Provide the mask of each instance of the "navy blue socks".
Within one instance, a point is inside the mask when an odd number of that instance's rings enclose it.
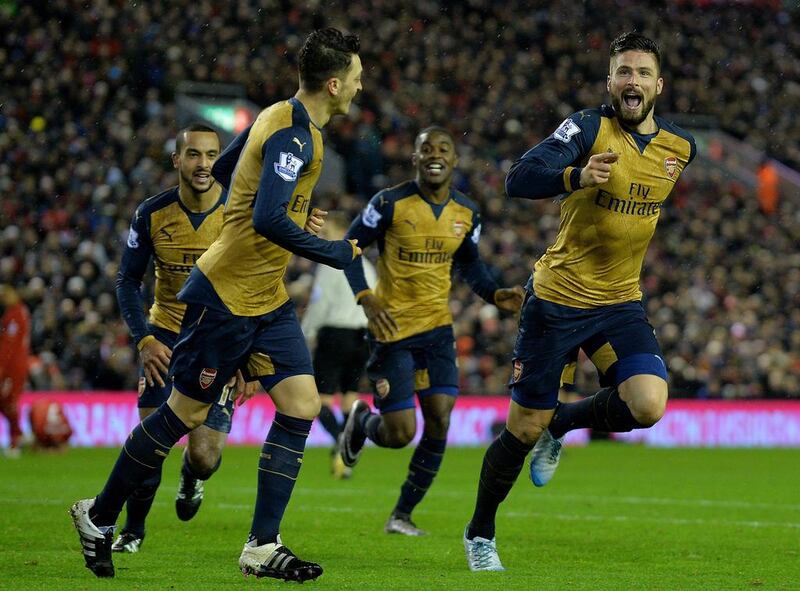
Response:
[[[548,429],[554,438],[559,438],[569,431],[581,428],[591,428],[599,431],[610,432],[625,432],[644,427],[635,420],[626,403],[620,399],[619,394],[616,388],[603,388],[595,394],[577,402],[569,403],[560,403],[557,407]]]
[[[165,402],[152,414],[144,419],[130,434],[111,472],[104,488],[96,498],[94,507],[90,513],[90,519],[98,526],[110,526],[115,524],[123,506],[132,493],[142,484],[160,474],[163,463],[171,449],[181,437],[190,431]]]
[[[306,441],[312,425],[312,421],[287,416],[277,412],[262,449],[259,461],[258,484],[257,497],[249,541],[258,545],[276,542],[282,518],[290,498],[301,467]]]
[[[408,517],[416,506],[421,502],[439,470],[446,447],[446,439],[433,439],[423,435],[411,459],[407,478],[401,488],[400,497],[392,515]]]
[[[495,521],[497,510],[500,504],[507,496],[520,472],[526,457],[534,445],[527,445],[516,438],[511,432],[506,427],[490,446],[485,453],[479,481],[476,505],[467,533],[468,540],[478,536],[488,539],[495,538]]]

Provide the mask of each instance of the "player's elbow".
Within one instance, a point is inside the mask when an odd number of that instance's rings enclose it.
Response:
[[[509,198],[530,198],[530,184],[524,179],[524,175],[520,174],[520,170],[515,165],[509,172],[505,181],[505,191]]]
[[[280,239],[276,230],[277,225],[273,219],[266,215],[259,215],[257,212],[253,217],[253,228],[258,234],[273,242],[278,243]]]
[[[516,198],[520,197],[519,189],[518,184],[516,177],[515,171],[513,168],[509,172],[505,180],[505,189],[506,193],[509,198]]]

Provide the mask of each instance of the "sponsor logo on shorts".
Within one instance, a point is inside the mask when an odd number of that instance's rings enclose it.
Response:
[[[217,369],[208,368],[204,368],[201,372],[199,378],[199,383],[201,388],[205,389],[209,388],[214,381],[216,377],[217,373]]]
[[[520,378],[523,371],[523,363],[518,359],[513,360],[513,364],[512,381],[514,382],[518,382]]]

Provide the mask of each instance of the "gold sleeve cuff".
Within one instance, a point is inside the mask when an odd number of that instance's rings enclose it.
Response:
[[[577,187],[573,188],[571,185],[570,178],[571,173],[575,168],[571,166],[567,166],[564,170],[563,175],[563,181],[565,188],[567,192],[571,192],[578,189]]]
[[[365,289],[367,290],[363,290],[355,295],[356,302],[360,302],[361,299],[367,295],[371,295],[373,293],[371,289]]]
[[[155,336],[153,335],[147,335],[141,339],[137,344],[137,351],[141,351],[144,346],[153,340],[155,340]]]

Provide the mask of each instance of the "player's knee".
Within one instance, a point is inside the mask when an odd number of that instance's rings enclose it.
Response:
[[[438,415],[425,418],[425,433],[426,435],[435,439],[446,439],[449,428],[450,420],[449,414]]]
[[[509,428],[509,430],[521,443],[528,445],[534,445],[541,435],[545,428],[545,425],[537,423],[529,423],[519,426],[513,430]]]
[[[392,448],[402,448],[409,444],[413,439],[416,433],[415,425],[399,424],[401,425],[394,425],[388,429],[384,439],[385,446]]]
[[[667,396],[666,387],[662,391],[653,389],[640,392],[629,402],[629,407],[634,418],[639,424],[645,427],[649,427],[657,423],[663,416],[666,408]]]
[[[289,400],[283,400],[281,406],[277,409],[280,413],[300,419],[311,420],[315,419],[319,414],[321,407],[321,403],[319,397],[315,395]]]
[[[221,462],[221,448],[213,445],[204,445],[189,449],[189,461],[192,470],[200,480],[207,480],[218,468]]]

